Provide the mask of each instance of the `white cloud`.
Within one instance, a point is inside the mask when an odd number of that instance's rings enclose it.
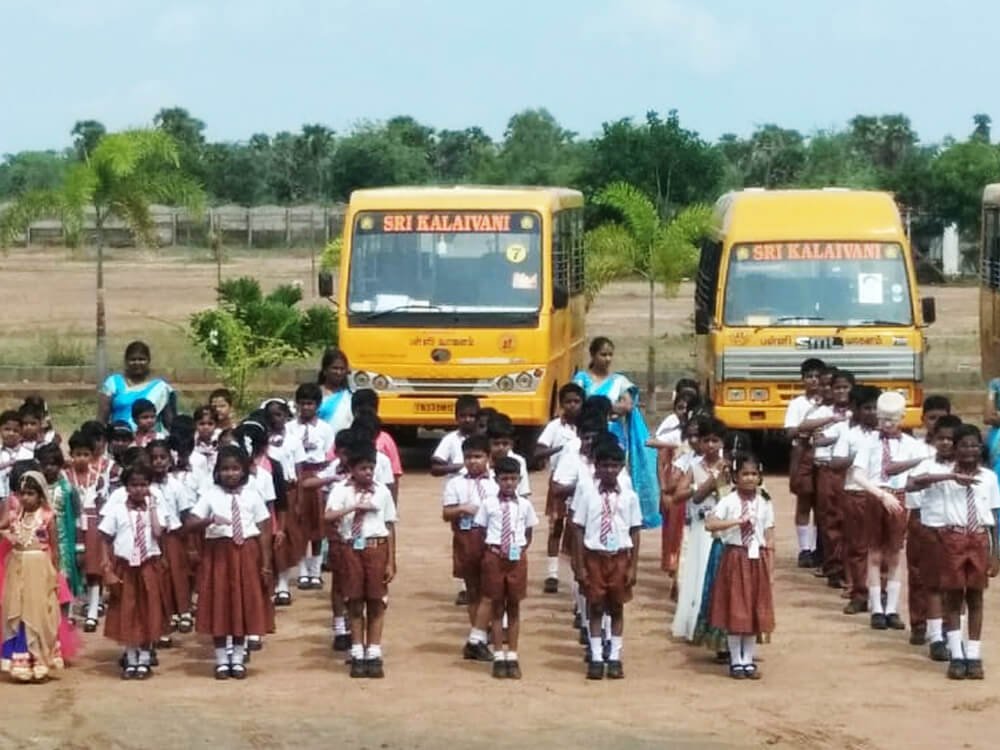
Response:
[[[698,73],[709,75],[718,74],[730,69],[746,56],[755,53],[755,47],[748,29],[736,22],[716,15],[709,10],[698,6],[696,0],[618,0],[600,11],[584,18],[584,33],[591,37],[613,38],[624,47],[653,45],[664,58],[684,65]]]

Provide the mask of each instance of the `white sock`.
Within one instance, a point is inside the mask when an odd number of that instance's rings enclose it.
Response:
[[[502,628],[506,629],[508,626],[508,617],[506,611],[505,611],[502,616],[502,622],[501,620]]]
[[[464,579],[460,578],[453,578],[454,584],[455,582],[457,592],[464,592],[466,589]]]
[[[151,660],[151,652],[147,649],[140,649],[138,652],[138,664],[141,666],[150,666]]]
[[[506,660],[513,662],[518,660],[517,651],[507,651],[506,656]]]
[[[609,661],[621,661],[623,644],[623,636],[614,636],[613,634],[610,638],[610,644]]]
[[[611,635],[611,619],[609,614],[602,615],[601,626],[602,634],[605,640],[610,639]]]
[[[810,543],[810,537],[809,526],[805,525],[806,526],[796,526],[796,534],[800,552],[811,550]]]
[[[812,551],[816,550],[817,534],[817,527],[812,524],[806,527],[809,533],[809,550]]]
[[[926,633],[927,639],[930,643],[934,643],[943,640],[943,622],[942,618],[932,618],[927,620],[926,625]]]
[[[475,628],[471,628],[468,642],[474,644],[485,644],[487,641],[487,634],[485,630]]]
[[[871,614],[883,614],[883,610],[881,594],[882,594],[881,586],[869,586],[869,609]]]
[[[742,664],[745,666],[751,666],[754,662],[754,656],[756,641],[756,636],[751,634],[752,635],[743,635],[741,638],[742,656]]]
[[[227,665],[229,661],[227,649],[226,647],[218,647],[214,648],[216,660],[217,665]]]
[[[887,614],[897,614],[900,595],[902,585],[900,581],[894,580],[889,580],[886,584],[886,595],[887,593],[885,612]]]
[[[378,659],[382,658],[382,650],[380,644],[374,644],[368,646],[366,652],[366,659]]]
[[[276,593],[289,593],[289,580],[290,576],[289,571],[283,571],[278,573],[275,589]]]
[[[731,666],[738,666],[742,664],[742,638],[738,635],[728,635],[727,638],[728,647],[730,654],[730,662]]]
[[[977,660],[981,659],[981,641],[975,640],[976,641],[970,640],[965,643],[965,655],[967,660]]]
[[[581,590],[577,594],[577,606],[578,610],[581,614],[585,621],[589,618],[589,616],[586,598]]]
[[[232,654],[234,646],[233,636],[226,636],[226,647],[228,654]]]
[[[601,637],[595,637],[591,636],[589,640],[591,660],[598,663],[603,662],[603,641]]]
[[[341,616],[342,617],[336,617],[336,615],[333,619],[333,630],[335,635],[346,635],[347,633],[346,618]]]
[[[962,634],[961,630],[956,630],[952,631],[948,631],[946,635],[951,659],[964,659],[964,654],[962,642]]]
[[[232,663],[235,665],[243,665],[245,661],[246,648],[245,643],[235,644],[234,643],[232,655]]]
[[[100,601],[100,584],[88,586],[88,594],[87,619],[91,619],[96,620],[98,617]]]
[[[298,567],[298,578],[309,578],[309,556],[307,555],[300,560]]]
[[[352,659],[356,660],[360,660],[364,659],[365,652],[364,647],[360,642],[352,644],[350,653]]]
[[[245,640],[249,643],[262,643],[262,635],[248,635]]]
[[[130,647],[126,649],[126,661],[127,665],[133,667],[138,665],[139,661],[139,649]]]
[[[321,578],[322,574],[322,555],[313,555],[310,561],[310,576],[314,578]]]
[[[547,578],[554,578],[558,579],[559,575],[559,565],[560,561],[558,556],[551,557],[547,557]]]
[[[967,614],[960,614],[960,632],[967,633],[968,623],[968,619]]]
[[[506,661],[506,657],[505,653],[501,650],[497,650],[494,654],[494,662],[502,662]]]

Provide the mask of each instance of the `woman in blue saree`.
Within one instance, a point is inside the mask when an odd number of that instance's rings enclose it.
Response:
[[[317,416],[331,425],[334,434],[351,426],[353,419],[351,405],[352,401],[348,378],[349,364],[346,354],[336,348],[329,348],[323,353],[318,378],[323,394],[323,398],[317,411]]]
[[[590,344],[590,363],[587,369],[577,372],[573,380],[584,389],[586,396],[605,396],[611,401],[613,418],[609,425],[610,431],[616,436],[626,452],[629,474],[639,498],[645,528],[658,528],[663,521],[659,509],[660,499],[656,451],[646,446],[649,435],[647,426],[639,406],[639,389],[624,375],[612,371],[611,366],[614,354],[614,343],[606,337],[596,337]]]
[[[149,400],[156,409],[159,424],[164,430],[169,430],[176,412],[176,392],[163,378],[152,377],[150,369],[151,355],[149,346],[141,341],[133,341],[126,348],[124,358],[124,372],[110,374],[101,386],[98,395],[97,419],[104,423],[125,422],[134,430],[136,426],[132,418],[133,403],[141,399]]]

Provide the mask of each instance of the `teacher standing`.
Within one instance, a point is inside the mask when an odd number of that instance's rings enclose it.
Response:
[[[613,371],[614,345],[609,338],[601,336],[593,339],[589,347],[590,361],[587,369],[577,372],[573,380],[584,389],[587,396],[604,396],[611,401],[613,418],[609,425],[610,430],[622,444],[626,454],[629,473],[636,491],[639,495],[644,527],[655,528],[661,525],[662,519],[659,509],[659,484],[656,470],[657,464],[656,451],[645,446],[649,435],[647,426],[639,406],[639,388],[624,375]]]
[[[328,348],[323,355],[318,376],[318,383],[322,389],[323,397],[317,412],[317,416],[331,425],[334,433],[350,428],[353,420],[351,391],[349,385],[349,362],[345,353],[337,348]]]
[[[98,393],[97,419],[103,423],[126,422],[134,431],[136,426],[132,416],[132,407],[139,399],[150,401],[156,409],[158,424],[169,431],[176,412],[176,393],[168,381],[151,375],[151,350],[144,341],[132,341],[126,348],[124,356],[124,372],[108,375]]]

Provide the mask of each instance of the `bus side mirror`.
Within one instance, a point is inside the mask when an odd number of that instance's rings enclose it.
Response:
[[[936,305],[935,298],[931,297],[921,298],[922,316],[925,324],[929,325],[934,323],[936,320]]]
[[[710,331],[710,321],[708,313],[704,308],[698,307],[695,311],[695,333],[701,335],[708,334]]]
[[[320,296],[326,298],[332,298],[334,293],[333,276],[329,271],[321,271],[318,275],[318,291]]]
[[[569,302],[569,295],[565,287],[558,285],[554,285],[552,291],[553,308],[557,310],[567,309]]]

